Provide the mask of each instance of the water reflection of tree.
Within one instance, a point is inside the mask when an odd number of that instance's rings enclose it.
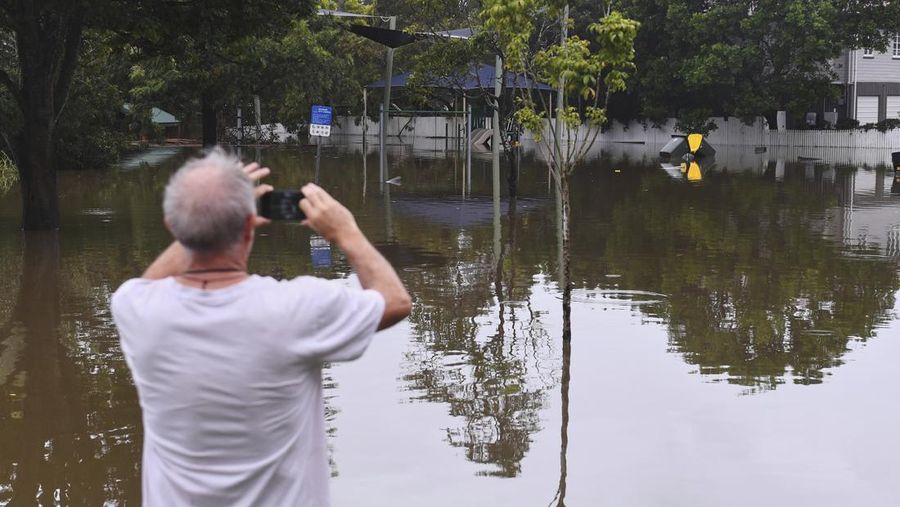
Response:
[[[642,310],[668,322],[671,346],[704,373],[722,375],[730,382],[765,389],[774,387],[790,374],[796,383],[820,383],[825,369],[839,365],[850,340],[871,338],[874,328],[887,319],[899,284],[895,265],[885,259],[848,257],[835,244],[822,236],[822,213],[842,187],[841,180],[853,174],[839,173],[837,184],[811,184],[803,178],[789,177],[781,185],[749,175],[710,175],[705,186],[685,186],[669,181],[660,173],[645,173],[637,182],[639,189],[615,200],[607,222],[573,224],[580,229],[574,242],[576,284],[584,287],[609,285],[596,274],[619,273],[618,285],[670,294],[669,304]]]
[[[452,261],[446,266],[403,277],[418,300],[410,319],[420,346],[408,355],[409,372],[405,377],[412,389],[421,393],[419,399],[448,403],[450,415],[464,419],[463,426],[447,429],[447,439],[452,445],[464,448],[468,460],[494,466],[478,474],[511,477],[520,473],[521,461],[530,447],[532,435],[540,429],[539,413],[545,398],[545,392],[552,380],[547,378],[544,363],[552,353],[538,317],[529,307],[531,280],[535,265],[518,266],[515,256],[508,253],[516,250],[515,235],[508,235],[502,256],[490,256],[490,228],[469,228],[470,243],[457,251]],[[508,216],[515,217],[514,205]],[[516,228],[514,219],[509,222]]]
[[[96,255],[87,254],[84,259],[62,255],[57,234],[24,234],[22,251],[22,276],[10,332],[4,332],[0,342],[7,347],[18,339],[24,346],[13,358],[14,367],[0,379],[0,456],[0,483],[5,482],[14,504],[55,503],[54,496],[64,503],[89,505],[137,497],[139,474],[135,464],[138,460],[140,443],[136,423],[139,418],[137,403],[107,310],[108,285],[94,285]]]
[[[158,192],[169,173],[165,169],[154,172],[82,174],[79,179],[103,178],[103,185],[83,181],[78,185],[61,185],[64,219],[70,226],[61,233],[8,235],[0,243],[6,260],[21,258],[19,288],[4,284],[1,289],[15,295],[12,314],[1,321],[11,325],[0,330],[0,361],[11,368],[0,368],[0,504],[8,493],[14,505],[55,504],[54,496],[63,504],[96,505],[139,498],[140,416],[137,400],[108,309],[109,295],[122,279],[146,265],[158,251],[165,235],[158,220]],[[18,277],[3,277],[12,282]]]

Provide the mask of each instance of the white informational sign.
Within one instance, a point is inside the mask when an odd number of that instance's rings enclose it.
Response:
[[[312,136],[329,137],[331,128],[332,118],[332,106],[312,105],[309,133]]]

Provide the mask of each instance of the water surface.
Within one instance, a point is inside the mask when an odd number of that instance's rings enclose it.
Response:
[[[400,186],[379,186],[377,155],[356,144],[324,147],[317,180],[353,210],[365,232],[393,262],[416,301],[409,320],[378,336],[362,360],[326,369],[326,405],[334,505],[571,505],[898,505],[900,393],[894,366],[900,358],[900,327],[896,320],[900,239],[900,197],[891,193],[892,176],[881,166],[802,161],[793,156],[722,149],[715,167],[704,167],[702,182],[692,183],[661,168],[650,149],[606,145],[573,177],[572,341],[563,343],[558,202],[547,181],[547,166],[532,150],[523,154],[519,198],[493,202],[489,158],[476,153],[471,192],[464,189],[463,157],[435,141],[428,147],[390,146],[390,176],[401,176]],[[140,493],[140,411],[108,310],[109,296],[121,282],[140,273],[168,243],[159,208],[162,187],[187,152],[154,153],[152,165],[129,162],[117,170],[60,174],[64,228],[59,233],[21,234],[16,191],[0,196],[0,448],[0,505],[137,505]],[[346,277],[350,271],[342,255],[296,224],[276,223],[257,239],[251,269],[266,275]],[[295,187],[317,177],[312,148],[241,152],[272,167],[275,187]]]

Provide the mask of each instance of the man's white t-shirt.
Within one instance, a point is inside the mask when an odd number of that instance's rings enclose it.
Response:
[[[350,288],[341,283],[306,276],[283,282],[255,275],[224,289],[204,290],[180,285],[173,277],[160,280],[131,279],[123,284],[112,297],[111,310],[120,335],[122,349],[138,390],[144,425],[142,488],[144,506],[326,506],[329,502],[321,363],[354,360],[365,351],[384,313],[384,299],[375,291]]]

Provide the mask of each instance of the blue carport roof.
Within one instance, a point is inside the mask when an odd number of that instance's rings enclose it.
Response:
[[[473,90],[482,88],[493,89],[494,85],[495,68],[491,65],[482,65],[476,68],[472,68],[468,73],[439,77],[424,86],[435,88],[457,88],[465,90]],[[508,89],[517,88],[529,88],[541,91],[553,91],[553,88],[545,84],[534,81],[523,75],[505,71],[504,76],[504,87]],[[407,72],[391,77],[391,88],[403,87],[407,86],[411,73]],[[381,79],[366,86],[368,88],[383,88],[385,81]]]

